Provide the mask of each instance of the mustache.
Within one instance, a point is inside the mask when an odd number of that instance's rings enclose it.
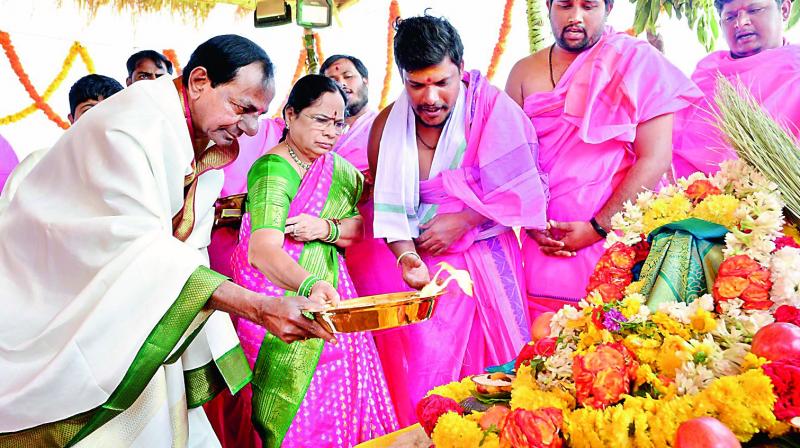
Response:
[[[562,36],[567,32],[580,32],[586,34],[586,30],[583,26],[575,25],[568,25],[562,29]]]

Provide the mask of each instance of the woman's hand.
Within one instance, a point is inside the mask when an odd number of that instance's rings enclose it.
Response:
[[[405,256],[400,260],[400,264],[402,271],[402,275],[404,280],[408,286],[417,290],[421,289],[431,281],[430,274],[426,265],[418,255],[409,254]]]
[[[340,295],[330,283],[321,280],[314,284],[311,290],[311,294],[309,295],[308,299],[317,304],[324,305],[329,305],[334,307],[338,306],[340,299]]]
[[[330,229],[329,225],[324,219],[305,214],[301,214],[287,219],[285,227],[285,233],[297,241],[306,242],[324,239],[329,235]]]

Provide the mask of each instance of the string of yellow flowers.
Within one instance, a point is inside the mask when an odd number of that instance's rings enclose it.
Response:
[[[488,80],[491,80],[495,74],[498,65],[502,56],[505,51],[505,46],[511,27],[511,16],[514,0],[507,0],[505,5],[501,27],[500,28],[498,40],[494,48],[489,67],[488,67],[486,76]]]
[[[387,59],[383,84],[379,106],[379,110],[385,108],[388,103],[388,96],[390,91],[393,69],[394,60],[393,49],[393,44],[395,32],[394,26],[396,21],[400,16],[400,10],[398,0],[391,0],[389,11],[387,38]]]
[[[70,125],[54,112],[47,102],[58,89],[70,71],[75,60],[79,55],[90,74],[95,72],[94,64],[86,49],[78,42],[74,42],[64,60],[60,71],[48,86],[43,95],[39,95],[25,71],[14,48],[8,33],[0,31],[0,43],[12,67],[20,82],[33,100],[33,104],[15,113],[0,118],[0,125],[7,125],[21,120],[39,109],[45,113],[49,119],[64,129]]]

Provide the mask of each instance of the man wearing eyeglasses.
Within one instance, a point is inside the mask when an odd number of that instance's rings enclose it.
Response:
[[[719,170],[720,161],[737,157],[735,151],[727,144],[716,126],[712,111],[717,110],[714,98],[718,76],[723,76],[736,85],[739,81],[772,117],[796,135],[800,135],[800,68],[800,46],[787,44],[783,36],[783,29],[790,15],[792,6],[790,0],[715,0],[714,4],[718,11],[721,25],[729,50],[713,52],[698,63],[692,79],[704,93],[705,97],[697,107],[686,109],[676,114],[673,139],[674,145],[673,163],[676,177],[685,177],[698,170],[710,174]]]
[[[368,172],[367,147],[370,130],[378,113],[368,105],[368,70],[360,59],[349,55],[337,54],[326,59],[320,68],[320,73],[330,78],[338,83],[347,96],[346,119],[349,129],[337,142],[334,151],[346,159],[365,174]],[[374,202],[372,196],[372,181],[368,177],[359,207],[360,214],[364,219],[364,236],[362,240],[353,244],[346,249],[346,261],[349,272],[358,293],[363,296],[402,291],[407,288],[396,266],[394,257],[383,239],[374,238],[373,231]]]

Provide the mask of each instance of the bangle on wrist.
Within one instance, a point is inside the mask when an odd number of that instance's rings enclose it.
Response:
[[[305,278],[298,288],[297,292],[298,296],[309,297],[310,295],[314,285],[320,281],[322,281],[321,279],[312,274]]]
[[[598,223],[594,217],[592,217],[589,222],[594,230],[600,237],[605,238],[607,237],[608,232],[601,226]]]
[[[397,266],[399,267],[402,260],[405,256],[412,255],[418,258],[418,259],[422,259],[416,251],[405,251],[398,256],[397,261]]]
[[[329,232],[327,236],[321,240],[326,243],[334,244],[339,241],[340,236],[340,232],[338,220],[326,219],[325,220],[329,228]]]

